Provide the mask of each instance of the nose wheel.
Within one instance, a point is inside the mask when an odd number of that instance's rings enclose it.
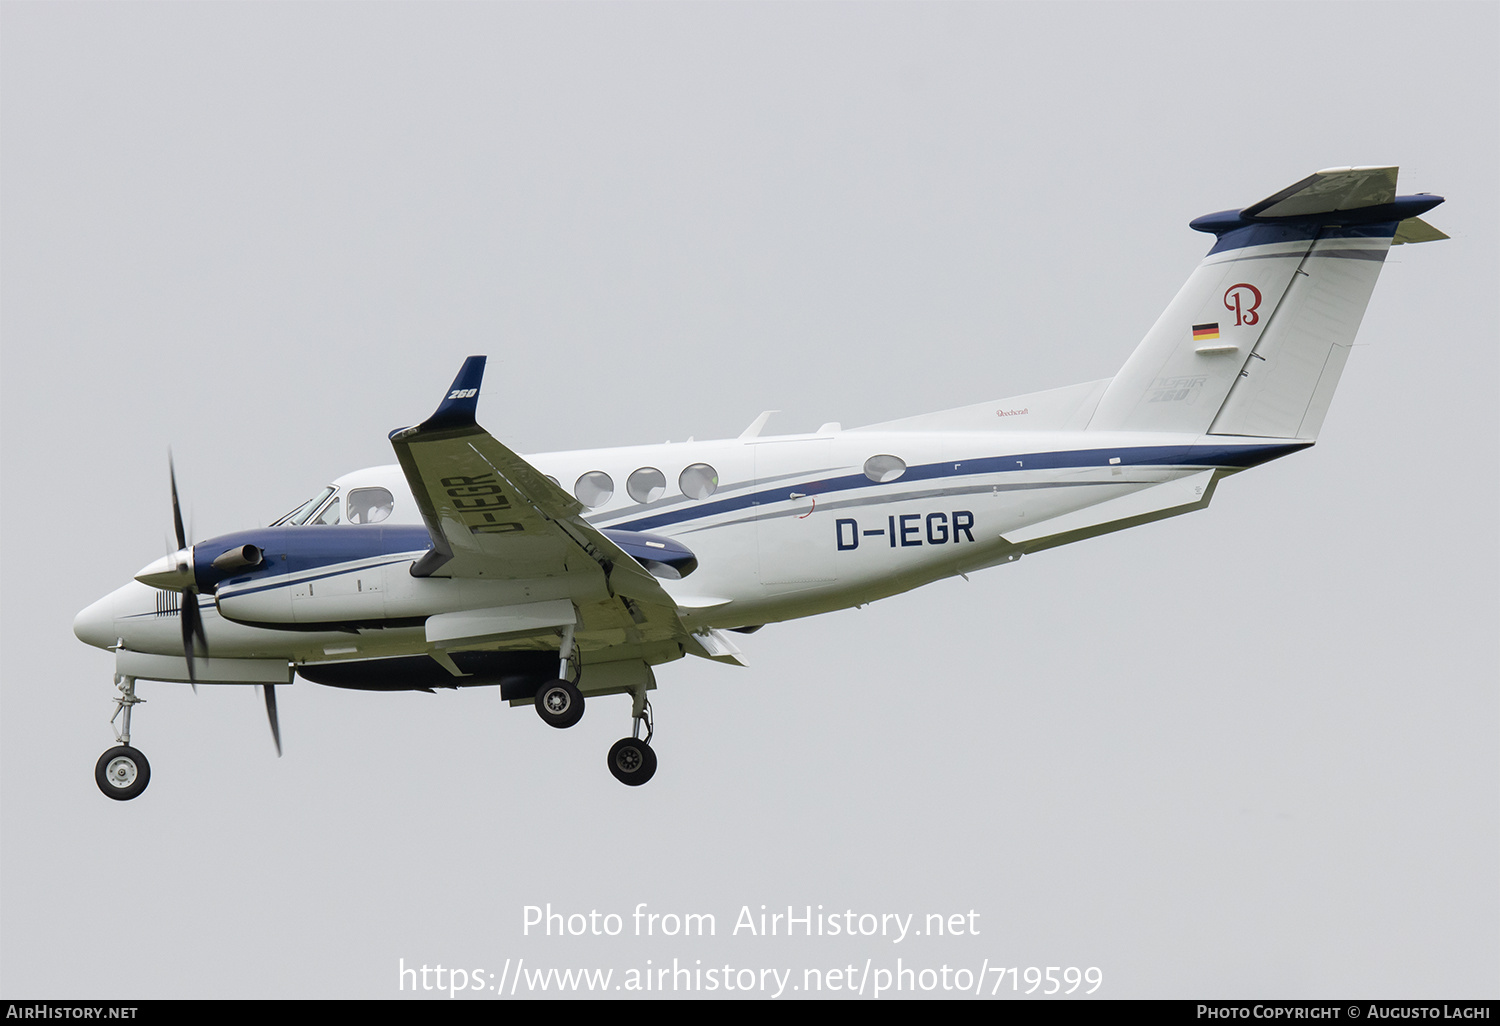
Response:
[[[103,753],[96,764],[95,776],[98,787],[105,796],[115,800],[124,801],[133,799],[144,791],[150,781],[150,765],[143,753],[127,745],[121,745],[110,749]]]
[[[95,775],[96,784],[105,796],[115,800],[124,801],[134,799],[145,790],[150,780],[150,765],[143,753],[130,746],[130,723],[132,706],[145,702],[134,694],[135,679],[127,676],[116,677],[116,684],[121,696],[115,700],[117,708],[111,724],[124,717],[116,732],[118,744],[101,755],[96,764]]]

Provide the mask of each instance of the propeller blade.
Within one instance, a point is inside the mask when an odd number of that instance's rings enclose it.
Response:
[[[192,686],[196,694],[194,654],[201,647],[203,655],[208,656],[208,647],[198,603],[196,591],[190,589],[182,592],[180,619],[184,653]]]
[[[169,471],[171,487],[171,494],[176,542],[178,550],[186,548],[187,542],[183,522],[180,511],[180,507],[175,477],[175,468],[173,460],[169,449]]]
[[[279,731],[279,722],[278,718],[274,684],[265,684],[263,687],[267,714],[279,758],[282,754],[282,749]]]
[[[195,650],[200,647],[204,656],[208,655],[208,645],[197,600],[197,592],[189,585],[182,590],[180,621],[184,653],[191,685],[196,695],[196,681],[194,661]],[[175,476],[175,462],[169,448],[169,474],[175,536],[179,556],[188,547],[187,536],[184,528]],[[178,565],[178,572],[184,572],[191,564],[190,558],[188,563]]]

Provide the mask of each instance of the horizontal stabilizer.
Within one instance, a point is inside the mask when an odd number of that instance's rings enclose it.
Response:
[[[1006,532],[1003,539],[1027,553],[1112,532],[1207,507],[1214,489],[1216,470],[1205,470],[1189,476],[1143,488],[1117,498]]]
[[[1248,219],[1296,217],[1391,204],[1395,201],[1398,167],[1353,167],[1322,170],[1243,210],[1241,215]]]
[[[1449,236],[1419,218],[1413,217],[1404,220],[1399,223],[1394,237],[1391,245],[1447,240]]]

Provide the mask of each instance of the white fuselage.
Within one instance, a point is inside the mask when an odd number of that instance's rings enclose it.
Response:
[[[1008,424],[1002,430],[828,429],[818,434],[743,438],[540,454],[527,459],[567,490],[584,493],[580,481],[594,483],[594,506],[584,516],[594,527],[667,536],[691,548],[699,563],[690,577],[662,581],[688,630],[753,626],[858,605],[944,578],[1019,558],[1021,537],[1035,537],[1040,524],[1176,480],[1239,469],[1232,454],[1263,449],[1270,440],[1162,434],[1018,430]],[[222,612],[207,594],[200,598],[209,648],[215,658],[286,659],[296,663],[356,660],[429,651],[423,620],[435,614],[539,602],[565,597],[578,583],[562,576],[525,581],[417,578],[408,571],[427,546],[424,540],[405,549],[295,571],[241,596],[232,585],[221,587]],[[105,647],[122,639],[129,651],[179,655],[183,645],[174,603],[184,597],[132,582],[81,613],[75,629],[86,640]],[[351,526],[341,506],[332,532],[421,527],[422,520],[400,468],[394,465],[348,473],[307,522],[334,520],[332,507],[361,489],[385,488],[396,500],[380,524]],[[693,498],[682,489],[703,492],[707,467],[713,472],[712,493]],[[350,630],[346,623],[383,621],[382,629]],[[600,502],[601,475],[607,475],[613,492]],[[259,623],[296,623],[296,630],[267,628]],[[318,629],[333,620],[344,627]]]

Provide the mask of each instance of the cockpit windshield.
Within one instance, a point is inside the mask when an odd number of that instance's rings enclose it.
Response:
[[[300,525],[305,524],[336,489],[332,486],[328,486],[314,497],[274,522],[271,526]]]

